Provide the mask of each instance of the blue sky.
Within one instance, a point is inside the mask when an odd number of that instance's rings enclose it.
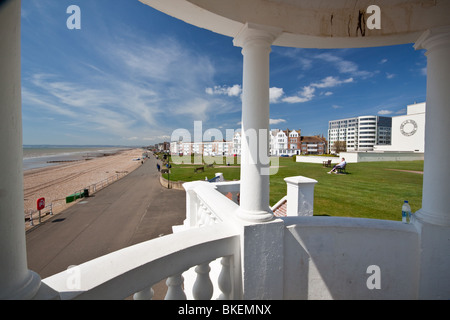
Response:
[[[169,140],[174,129],[183,128],[193,132],[194,121],[202,121],[203,130],[214,128],[222,130],[241,128],[242,59],[241,48],[234,47],[231,38],[192,26],[157,11],[135,0],[24,0],[22,4],[22,82],[23,144],[59,144],[148,145]],[[271,128],[290,129],[301,129],[303,135],[327,134],[328,120],[365,115],[381,115],[394,116],[406,113],[406,105],[426,100],[426,58],[423,51],[415,51],[410,43],[406,45],[374,48],[327,50],[273,47],[271,55]],[[81,29],[67,29],[66,22],[70,15],[65,12],[70,5],[78,5],[81,10]]]

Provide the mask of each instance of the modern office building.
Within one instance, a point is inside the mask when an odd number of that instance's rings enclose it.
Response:
[[[375,145],[390,145],[391,139],[392,118],[379,116],[361,116],[357,117],[329,121],[328,134],[328,153],[334,153],[342,151],[373,151]]]

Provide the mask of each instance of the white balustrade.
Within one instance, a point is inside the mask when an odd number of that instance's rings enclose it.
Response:
[[[222,222],[231,220],[233,213],[238,207],[238,196],[240,189],[240,182],[238,181],[212,183],[200,181],[186,183],[182,186],[186,189],[187,209],[186,219],[184,225],[186,227],[200,227]],[[231,200],[224,196],[231,193],[232,198]]]
[[[166,282],[168,289],[167,293],[165,297],[165,300],[186,300],[186,296],[183,289],[183,285],[184,279],[182,275],[181,274],[177,274],[168,278]]]
[[[193,293],[196,299],[210,299],[212,287],[209,271],[209,261],[213,261],[219,258],[232,256],[234,261],[239,261],[239,235],[233,228],[228,225],[218,223],[200,228],[194,228],[155,239],[132,246],[95,259],[78,266],[79,274],[81,278],[80,287],[68,287],[74,274],[63,272],[42,280],[47,290],[41,292],[35,299],[124,299],[131,296],[137,300],[147,300],[153,298],[154,292],[151,286],[165,279],[168,286],[168,291],[165,299],[187,299],[183,282],[183,272],[196,265],[197,279]],[[231,273],[230,267],[226,270],[222,270],[222,274],[229,273],[225,276],[221,275],[222,288],[233,288],[240,285],[240,273]],[[230,289],[226,289],[222,295],[229,296]]]
[[[223,257],[221,260],[222,268],[218,281],[219,287],[222,292],[222,293],[219,298],[221,300],[230,300],[231,298],[232,288],[232,284],[230,262],[231,257]]]
[[[209,276],[210,269],[209,262],[197,266],[195,269],[197,276],[193,289],[193,295],[196,300],[210,300],[213,294],[213,285]]]
[[[150,300],[152,299],[154,295],[154,291],[151,286],[147,288],[134,294],[133,297],[134,300]]]

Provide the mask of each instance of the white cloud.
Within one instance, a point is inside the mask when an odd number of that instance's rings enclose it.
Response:
[[[284,123],[287,121],[284,119],[270,119],[270,122],[268,123],[273,124],[277,124]]]
[[[337,77],[329,76],[316,83],[312,83],[308,86],[304,86],[301,91],[298,92],[297,95],[285,97],[280,100],[287,103],[302,103],[310,101],[315,97],[316,88],[321,89],[325,88],[329,88],[338,86],[342,84],[352,83],[354,80],[351,78],[341,80]],[[326,95],[324,96],[329,96],[333,94],[332,92],[328,91],[322,94]]]
[[[391,79],[395,77],[395,74],[387,73],[386,72],[386,77],[387,79]]]
[[[270,99],[270,103],[275,103],[279,102],[280,98],[284,95],[284,91],[282,88],[272,87],[271,89],[270,87],[269,93]]]
[[[174,115],[187,115],[191,116],[194,120],[205,121],[208,117],[208,112],[211,106],[211,102],[207,100],[200,98],[197,98],[190,100],[183,104],[181,104],[175,108],[171,110]]]
[[[227,86],[214,86],[213,88],[209,87],[205,89],[205,92],[210,95],[226,95],[230,97],[239,97],[242,92],[242,90],[241,85],[236,84],[231,87]]]
[[[117,141],[137,137],[136,143],[147,141],[149,137],[167,136],[173,129],[186,124],[186,120],[205,120],[214,103],[222,105],[220,101],[203,99],[205,84],[211,82],[215,71],[209,59],[184,47],[176,41],[168,39],[153,43],[131,36],[114,44],[106,42],[99,46],[106,49],[97,51],[92,56],[101,60],[101,68],[95,59],[87,60],[78,66],[76,79],[62,72],[48,74],[40,72],[23,76],[23,106],[27,119],[29,113],[38,113],[41,118],[58,115],[57,120],[47,128],[56,131],[64,123],[75,131],[100,137],[106,136]],[[229,96],[239,95],[241,91],[239,84],[228,89]],[[182,117],[170,117],[170,122],[165,121],[172,114]]]
[[[377,113],[380,115],[389,115],[393,113],[392,111],[388,110],[381,110]]]
[[[334,109],[338,109],[342,108],[342,106],[336,105],[332,105],[333,110]]]
[[[241,95],[242,93],[242,89],[241,85],[236,84],[230,87],[225,85],[221,86],[207,87],[205,90],[206,93],[210,95],[223,95],[231,97],[237,97]],[[282,88],[272,87],[269,90],[270,103],[276,103],[280,102],[280,98],[284,96],[284,91]]]
[[[301,91],[300,90],[296,96],[294,96],[286,97],[282,99],[283,102],[292,103],[302,103],[306,102],[311,101],[314,97],[315,88],[311,86],[305,86]]]
[[[359,70],[359,66],[355,63],[351,61],[346,60],[338,56],[334,55],[330,53],[322,53],[315,56],[315,58],[323,60],[328,62],[333,63],[340,73],[346,73],[355,76],[365,78],[370,77],[374,74],[372,72],[361,70]]]
[[[314,83],[310,85],[317,88],[328,88],[337,86],[341,84],[354,82],[353,81],[353,78],[349,78],[344,80],[339,80],[339,78],[328,76],[320,81],[319,83]]]
[[[378,63],[383,64],[387,62],[389,60],[385,58],[383,59]]]

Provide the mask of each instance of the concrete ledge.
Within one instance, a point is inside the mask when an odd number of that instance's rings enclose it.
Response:
[[[338,157],[328,156],[330,157],[324,156],[296,156],[296,162],[308,163],[312,163],[323,164],[324,161],[326,161],[330,160],[335,163],[339,163],[340,162],[340,158]]]
[[[343,157],[346,159],[347,163],[369,162],[386,161],[407,161],[424,160],[424,153],[414,152],[396,152],[392,151],[380,152],[373,152],[370,151],[366,152],[341,152],[339,159]]]
[[[184,191],[183,185],[184,181],[170,181],[170,187],[171,189],[182,190]],[[169,181],[166,179],[162,177],[162,174],[160,177],[160,182],[163,187],[168,188],[169,188]]]

